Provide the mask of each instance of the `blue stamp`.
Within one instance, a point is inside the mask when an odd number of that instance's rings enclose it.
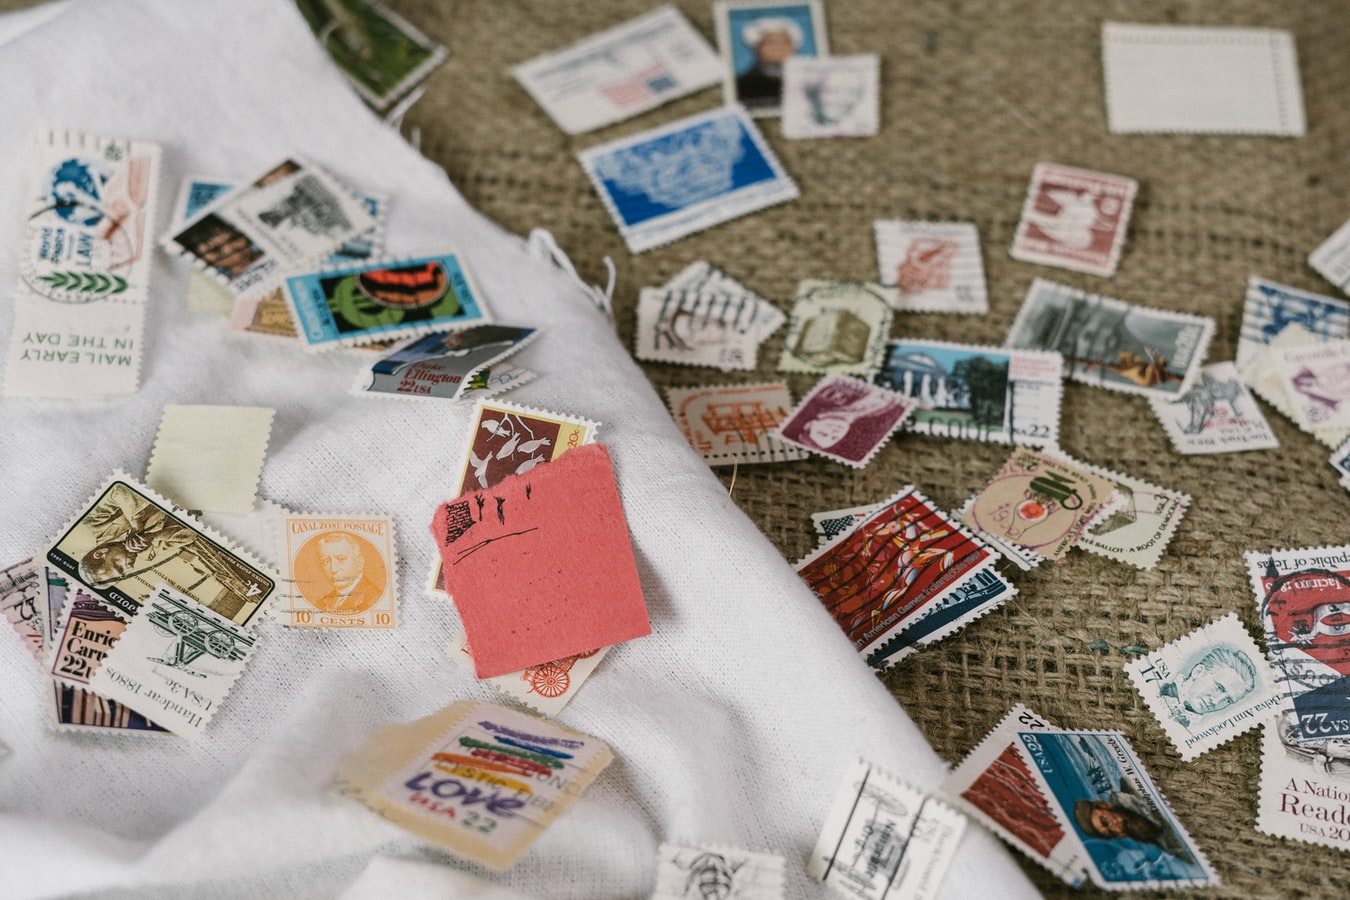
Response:
[[[1017,733],[1018,747],[1066,830],[1083,845],[1093,882],[1106,889],[1214,886],[1220,881],[1197,846],[1183,828],[1139,762],[1132,748],[1119,732],[1037,731]]]
[[[1247,364],[1261,347],[1268,344],[1289,325],[1298,325],[1326,340],[1345,339],[1350,328],[1350,303],[1252,276],[1248,282],[1236,362],[1240,368]]]
[[[925,646],[951,634],[988,612],[1004,604],[1017,590],[993,569],[986,569],[973,576],[936,604],[929,613],[922,616],[866,657],[867,664],[882,672]]]
[[[775,158],[758,130],[742,108],[729,106],[583,151],[579,158],[632,253],[643,252],[751,212],[796,198],[799,190]]]
[[[466,327],[490,321],[473,286],[454,254],[396,262],[371,263],[289,278],[286,283],[288,299],[300,334],[309,348],[318,349],[417,335],[431,330]]]

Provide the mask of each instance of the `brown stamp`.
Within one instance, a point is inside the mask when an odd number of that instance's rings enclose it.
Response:
[[[568,417],[519,405],[497,401],[483,400],[476,405],[458,493],[489,488],[509,476],[526,472],[539,464],[553,460],[568,450],[594,441],[599,424],[583,418]]]
[[[1138,183],[1127,177],[1040,162],[1035,169],[1011,250],[1014,259],[1106,276],[1114,274],[1123,243]]]
[[[392,518],[372,516],[289,516],[284,519],[286,578],[289,585],[290,625],[301,627],[391,629],[397,626],[396,564]]]

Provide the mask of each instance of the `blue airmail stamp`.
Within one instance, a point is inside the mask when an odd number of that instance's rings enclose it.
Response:
[[[632,253],[642,252],[769,206],[797,198],[798,187],[786,173],[742,107],[726,107],[585,150],[578,157]]]

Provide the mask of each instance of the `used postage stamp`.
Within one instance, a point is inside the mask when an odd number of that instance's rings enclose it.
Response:
[[[721,64],[711,47],[676,8],[668,5],[560,49],[516,66],[511,73],[559,126],[570,135],[583,133],[623,120],[721,81]]]
[[[394,549],[393,520],[387,516],[311,516],[291,515],[283,519],[286,567],[283,577],[289,588],[289,624],[301,627],[390,629],[397,628],[396,558]]]
[[[127,627],[127,619],[82,591],[78,591],[64,606],[49,653],[49,669],[54,679],[61,683],[74,686],[87,686]]]
[[[1277,334],[1268,345],[1260,348],[1247,364],[1239,372],[1241,378],[1254,392],[1268,402],[1284,415],[1297,423],[1294,402],[1289,393],[1276,355],[1288,348],[1319,346],[1324,343],[1324,339],[1297,323],[1291,323]],[[1310,431],[1314,438],[1331,448],[1337,447],[1350,438],[1350,428],[1325,427]]]
[[[632,253],[643,252],[752,212],[797,198],[799,191],[742,107],[723,107],[585,150],[578,157]]]
[[[1350,334],[1350,303],[1251,276],[1248,282],[1235,364],[1241,370],[1251,363],[1262,347],[1268,344],[1289,325],[1297,324],[1324,340],[1346,339]]]
[[[23,644],[36,656],[40,658],[45,645],[46,621],[46,606],[43,600],[43,587],[40,567],[31,557],[0,570],[0,612]]]
[[[1350,220],[1349,219],[1309,255],[1309,264],[1321,275],[1345,293],[1350,293]]]
[[[777,429],[788,417],[792,404],[791,395],[785,383],[727,385],[698,388],[669,388],[667,395],[673,418],[692,447],[711,465],[718,465],[789,461],[807,458],[809,454],[803,449],[786,444],[776,436]]]
[[[1061,453],[1055,455],[1079,469],[1109,480],[1120,500],[1103,519],[1094,521],[1078,539],[1074,546],[1143,569],[1150,569],[1156,566],[1191,502],[1191,497],[1182,492],[1162,488],[1140,479],[1079,461]]]
[[[779,368],[782,372],[819,374],[838,373],[870,378],[878,371],[884,358],[893,318],[893,314],[884,289],[863,283],[815,280],[804,280],[799,286],[793,307]]]
[[[1215,330],[1214,319],[1139,306],[1036,278],[1004,343],[1008,348],[1054,350],[1063,356],[1070,377],[1079,382],[1146,396],[1175,397],[1185,392],[1196,378]]]
[[[262,407],[184,405],[165,405],[147,469],[146,483],[149,487],[195,513],[203,511],[245,513],[254,508],[258,484],[265,459],[275,410]]]
[[[849,531],[877,511],[881,504],[874,503],[855,507],[813,513],[811,517],[812,524],[822,546],[834,538]]]
[[[922,340],[897,340],[888,342],[886,357],[876,381],[885,387],[916,399],[920,405],[906,426],[917,433],[1021,445],[1054,446],[1058,443],[1063,360],[1056,352],[1005,349]]]
[[[1182,757],[1187,762],[1253,728],[1273,714],[1280,698],[1264,655],[1234,613],[1230,613],[1126,665],[1124,669]]]
[[[774,0],[720,0],[714,4],[714,16],[724,69],[724,97],[727,104],[740,104],[757,117],[778,115],[781,107],[783,88],[783,66],[789,58],[829,56],[823,7],[820,1],[786,2]]]
[[[1307,346],[1275,347],[1271,350],[1274,364],[1280,376],[1296,422],[1304,431],[1350,428],[1350,377],[1350,340],[1334,340]]]
[[[1105,889],[1153,889],[1216,886],[1220,881],[1202,852],[1185,830],[1144,769],[1124,735],[1119,732],[1036,730],[1016,732],[1016,747],[1063,828],[1081,842],[1092,881]]]
[[[788,138],[864,137],[875,135],[879,129],[880,61],[877,55],[807,57],[794,55],[785,60],[782,69],[782,134]]]
[[[975,620],[1001,606],[1018,593],[1017,589],[992,567],[982,570],[964,581],[949,594],[914,617],[907,626],[866,657],[867,663],[879,672],[883,672],[914,653],[962,629]]]
[[[431,397],[454,400],[463,398],[470,390],[487,388],[493,365],[529,345],[539,335],[536,328],[486,324],[447,332],[436,332],[415,338],[394,349],[361,374],[357,386],[359,392],[390,396]]]
[[[695,290],[646,289],[640,291],[635,336],[635,356],[644,360],[716,367],[726,371],[755,369],[759,344],[782,325],[786,317],[770,303],[749,292],[737,294]]]
[[[873,384],[843,375],[833,374],[821,379],[777,429],[777,437],[787,443],[857,468],[865,467],[899,426],[916,408],[917,402],[913,399]]]
[[[1011,250],[1013,259],[1111,277],[1116,270],[1138,184],[1134,179],[1087,170],[1040,162],[1035,168]]]
[[[995,555],[911,486],[907,486],[856,528],[821,547],[797,564],[796,570],[864,657],[881,647],[918,616],[994,563]]]
[[[944,223],[892,220],[878,220],[874,224],[881,284],[896,287],[895,308],[902,311],[983,314],[988,312],[988,297],[977,228],[973,223]]]
[[[528,667],[520,671],[479,679],[494,686],[513,699],[548,717],[555,717],[576,694],[610,649],[607,645],[595,650]],[[462,632],[449,648],[449,655],[471,672],[476,669],[467,639],[467,635]]]
[[[1292,712],[1278,717],[1267,717],[1263,727],[1261,772],[1256,828],[1264,833],[1350,851],[1350,828],[1347,824],[1348,802],[1350,798],[1350,743],[1339,741],[1308,743],[1304,741]]]
[[[715,844],[688,844],[664,842],[659,846],[655,889],[649,900],[693,900],[704,897],[731,900],[782,900],[785,888],[785,859],[780,856],[749,851],[727,845]]]
[[[835,795],[807,865],[807,873],[843,895],[864,900],[886,900],[893,897],[926,900],[937,897],[966,826],[965,818],[947,805],[860,758],[854,759]]]
[[[1277,448],[1279,443],[1231,361],[1207,365],[1200,370],[1197,382],[1184,394],[1173,400],[1150,396],[1149,402],[1177,452],[1183,454],[1208,454]]]
[[[24,200],[24,229],[19,250],[19,279],[14,299],[14,319],[6,365],[4,392],[15,397],[102,398],[131,395],[138,389],[144,309],[148,296],[160,156],[158,144],[108,139],[68,132],[46,131],[38,134]]]
[[[976,498],[963,520],[974,528],[1033,550],[1051,559],[1062,559],[1076,542],[1092,518],[1111,498],[1114,486],[1109,480],[1037,451],[1019,448],[1004,464]]]
[[[122,614],[132,618],[163,584],[241,626],[252,620],[274,591],[277,583],[245,554],[229,547],[166,500],[128,478],[113,477],[45,552],[46,562]]]

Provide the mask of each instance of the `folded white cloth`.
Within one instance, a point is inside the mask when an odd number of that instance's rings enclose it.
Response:
[[[435,550],[425,528],[437,503],[453,494],[469,410],[439,402],[389,402],[349,396],[357,358],[346,352],[314,356],[282,343],[231,335],[222,321],[185,312],[186,267],[159,252],[151,291],[141,392],[120,404],[3,400],[6,427],[0,434],[0,558],[5,564],[42,548],[107,475],[118,468],[142,477],[164,403],[258,404],[278,410],[260,493],[292,509],[316,512],[390,512],[397,520],[402,622],[393,633],[294,631],[263,622],[256,655],[201,740],[56,734],[45,727],[50,687],[17,641],[0,636],[0,741],[13,751],[0,761],[0,893],[19,898],[91,891],[146,896],[328,897],[378,881],[392,897],[444,892],[419,866],[365,867],[387,852],[454,867],[521,894],[554,898],[635,897],[652,889],[657,845],[663,840],[727,843],[786,856],[791,898],[824,895],[803,866],[845,766],[857,754],[926,789],[938,783],[945,766],[780,556],[726,497],[719,483],[684,443],[658,398],[575,281],[468,207],[446,178],[364,108],[316,45],[292,3],[281,0],[182,3],[174,0],[71,0],[10,30],[0,61],[5,126],[0,132],[0,292],[17,279],[21,201],[34,132],[45,126],[155,141],[165,148],[158,221],[166,224],[179,179],[190,172],[242,179],[295,152],[303,153],[363,189],[390,195],[388,247],[399,256],[459,249],[498,320],[542,327],[527,364],[541,375],[511,399],[599,420],[616,468],[655,633],[613,649],[559,720],[611,744],[616,760],[508,873],[494,874],[427,847],[328,787],[340,760],[377,724],[415,719],[459,698],[495,698],[444,651],[459,626],[453,607],[420,591]],[[947,895],[1010,897],[1035,893],[999,843],[972,827],[947,882]],[[11,315],[0,314],[0,344],[10,340]]]

